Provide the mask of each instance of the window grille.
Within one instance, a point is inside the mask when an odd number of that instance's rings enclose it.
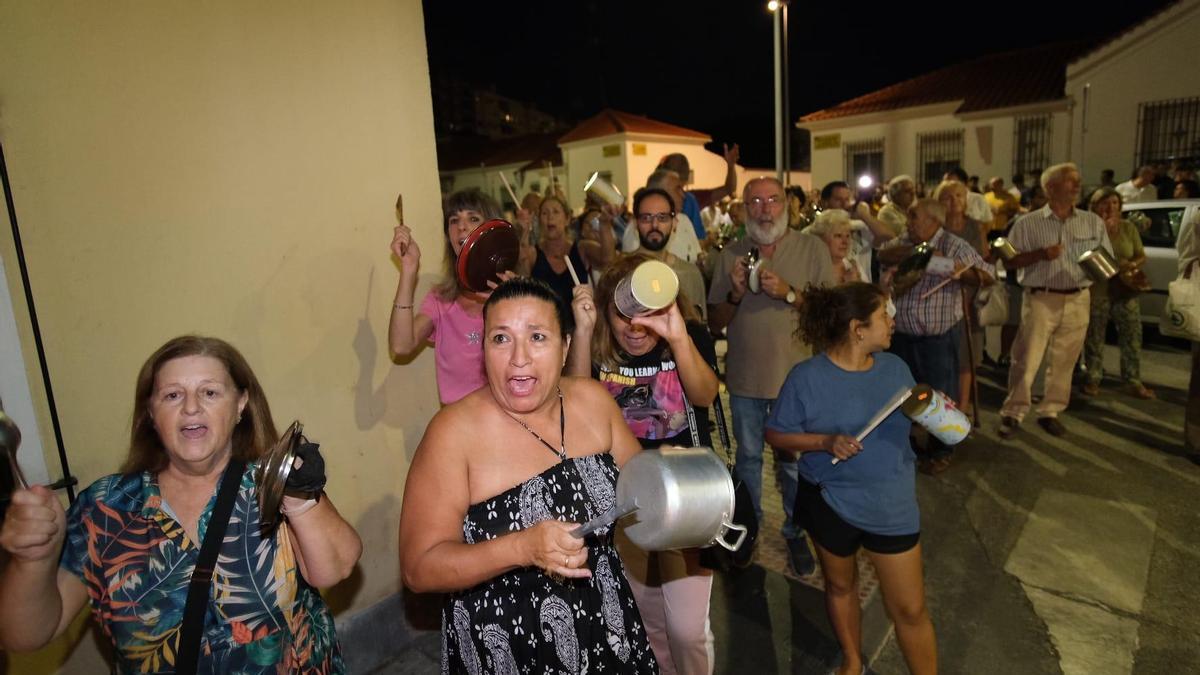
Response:
[[[878,138],[848,142],[843,145],[844,155],[844,176],[846,181],[854,185],[860,176],[869,175],[877,185],[883,178],[884,138]]]
[[[1012,175],[1025,175],[1031,172],[1038,172],[1050,165],[1050,153],[1052,129],[1052,115],[1047,114],[1034,116],[1020,117],[1015,120],[1014,129]]]
[[[964,150],[964,132],[960,129],[956,130],[921,133],[917,136],[918,163],[915,174],[930,192],[939,184],[947,171],[962,165]]]
[[[1137,139],[1134,168],[1150,163],[1176,160],[1191,164],[1200,161],[1200,96],[1194,98],[1167,100],[1139,104]]]

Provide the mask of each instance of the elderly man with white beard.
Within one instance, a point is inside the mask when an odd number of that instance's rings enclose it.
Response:
[[[709,326],[716,332],[727,328],[726,384],[729,392],[737,448],[735,473],[749,488],[761,523],[762,471],[765,423],[784,380],[794,365],[811,356],[811,348],[796,337],[796,312],[804,289],[811,284],[832,285],[833,271],[828,249],[821,239],[789,229],[786,196],[782,184],[772,176],[752,179],[742,191],[748,213],[747,238],[724,248],[715,263],[709,296]],[[801,530],[791,522],[798,478],[796,462],[779,459],[776,465],[786,518],[782,533],[788,545],[793,570],[802,577],[811,574],[816,567]],[[762,263],[758,266],[757,282],[748,274],[747,257],[753,247]]]

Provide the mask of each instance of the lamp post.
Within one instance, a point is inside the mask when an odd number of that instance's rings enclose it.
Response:
[[[777,178],[786,186],[790,181],[790,131],[787,70],[788,62],[787,10],[788,0],[769,0],[766,7],[773,15],[775,94],[775,134]]]

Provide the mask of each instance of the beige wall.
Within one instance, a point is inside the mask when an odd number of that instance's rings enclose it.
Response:
[[[126,443],[134,378],[141,363],[161,342],[179,333],[198,332],[225,337],[243,350],[264,384],[279,425],[299,417],[322,446],[330,469],[329,495],[367,542],[357,575],[326,595],[342,616],[398,590],[396,526],[407,463],[436,404],[432,353],[400,368],[387,357],[386,328],[397,273],[388,253],[396,191],[404,191],[407,219],[427,253],[441,250],[437,176],[422,10],[417,0],[334,3],[314,1],[226,2],[5,3],[0,28],[0,129],[72,470],[84,485],[117,468]],[[35,673],[51,671],[66,649],[60,646],[38,657],[11,657],[10,672]],[[86,638],[64,671],[99,672],[92,640]],[[21,288],[8,229],[0,237],[10,290]],[[29,378],[42,402],[36,363],[30,363]],[[23,325],[27,360],[36,354]],[[439,264],[427,261],[424,283]],[[16,297],[19,319],[24,323],[24,302]],[[55,478],[58,459],[46,457]]]
[[[620,136],[610,136],[604,138],[596,139],[560,146],[563,152],[565,177],[556,175],[560,185],[565,189],[567,199],[572,208],[576,210],[580,209],[585,202],[583,187],[593,172],[611,172],[613,185],[628,198],[638,186],[630,186],[628,166],[630,147]],[[604,156],[603,150],[604,145],[619,145],[621,154],[611,157]]]
[[[1139,105],[1143,103],[1200,96],[1200,69],[1195,67],[1197,61],[1196,36],[1200,34],[1200,2],[1189,0],[1169,8],[1133,35],[1120,38],[1100,52],[1068,68],[1066,90],[1074,102],[1071,159],[1080,165],[1085,183],[1098,183],[1102,169],[1114,169],[1118,183],[1128,179],[1134,167],[1138,128]],[[1085,121],[1084,87],[1088,92]]]

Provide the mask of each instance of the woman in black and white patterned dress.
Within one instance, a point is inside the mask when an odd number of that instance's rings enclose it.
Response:
[[[655,673],[657,666],[608,528],[581,540],[570,534],[575,527],[615,506],[615,484],[619,468],[640,449],[612,398],[600,384],[583,378],[561,378],[572,317],[547,284],[525,278],[502,283],[485,304],[484,362],[489,385],[438,412],[429,425],[409,469],[400,524],[400,551],[403,580],[412,591],[444,591],[442,671],[458,673]]]

